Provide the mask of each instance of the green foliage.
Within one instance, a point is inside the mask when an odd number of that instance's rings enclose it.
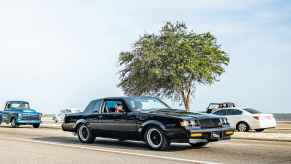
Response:
[[[216,38],[210,33],[204,33],[198,34],[188,30],[185,24],[178,22],[174,24],[167,22],[161,29],[159,34],[145,34],[135,43],[132,51],[120,53],[119,60],[121,68],[120,75],[121,82],[119,83],[119,87],[121,87],[127,95],[146,95],[163,96],[179,100],[183,99],[186,110],[189,110],[189,100],[194,88],[198,84],[213,84],[214,82],[219,80],[219,76],[225,71],[224,66],[228,65],[230,59],[217,43]]]

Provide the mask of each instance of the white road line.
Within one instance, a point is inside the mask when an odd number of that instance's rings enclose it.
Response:
[[[12,138],[8,138],[10,139],[5,138],[4,140],[18,141],[25,142],[36,143],[49,145],[60,146],[70,148],[74,148],[87,150],[104,152],[108,153],[121,154],[133,156],[145,157],[158,159],[169,160],[180,162],[196,163],[205,164],[221,164],[217,162],[208,161],[196,160],[179,158],[164,156],[154,155],[137,153],[122,151],[115,151],[117,150],[99,148],[87,147],[79,145],[72,145],[57,143],[58,142],[41,141],[26,139]]]

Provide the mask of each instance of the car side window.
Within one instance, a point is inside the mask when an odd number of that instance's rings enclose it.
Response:
[[[229,109],[228,111],[228,115],[241,115],[242,113],[242,111],[235,109]]]
[[[125,112],[127,108],[126,107],[125,103],[121,100],[105,100],[104,103],[102,110],[102,113],[120,113]]]
[[[212,114],[219,115],[226,115],[226,110],[220,110],[215,112]]]
[[[84,111],[84,113],[95,113],[99,112],[99,111],[101,104],[101,100],[95,100],[97,101],[93,101],[89,103],[89,104]]]

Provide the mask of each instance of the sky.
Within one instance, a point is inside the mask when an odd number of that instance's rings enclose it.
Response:
[[[9,100],[25,100],[30,101],[32,107],[44,113],[55,113],[64,108],[78,108],[82,110],[91,100],[103,97],[124,95],[121,89],[117,87],[119,80],[118,69],[118,57],[120,52],[132,50],[133,44],[143,33],[157,33],[167,20],[172,22],[183,21],[192,30],[197,33],[210,32],[216,37],[222,49],[226,51],[230,58],[230,64],[218,82],[211,86],[198,86],[191,100],[191,111],[204,111],[210,102],[218,102],[231,101],[243,106],[252,107],[267,113],[284,112],[291,112],[289,102],[291,98],[291,63],[291,2],[280,0],[262,0],[258,1],[244,0],[233,1],[229,0],[182,0],[178,1],[162,0],[148,0],[144,1],[126,0],[119,1],[113,0],[27,0],[12,0],[8,1],[0,1],[0,95],[0,106],[4,107],[5,102]],[[180,103],[169,100],[164,100],[178,108]]]

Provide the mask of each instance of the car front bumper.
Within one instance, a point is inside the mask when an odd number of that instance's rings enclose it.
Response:
[[[230,128],[217,128],[213,129],[209,129],[195,130],[191,131],[190,135],[189,142],[196,142],[200,140],[205,140],[206,142],[210,142],[222,140],[229,140],[234,133],[234,129]]]
[[[19,124],[40,124],[41,122],[41,120],[17,120],[16,123]]]
[[[172,132],[174,131],[168,131],[167,133],[172,142],[187,142],[191,143],[206,142],[213,142],[223,140],[227,140],[231,139],[231,135],[235,134],[234,133],[234,129],[229,127],[224,127],[226,128],[221,128],[201,129],[184,129],[184,133],[183,134],[181,130],[178,136],[178,131]]]

